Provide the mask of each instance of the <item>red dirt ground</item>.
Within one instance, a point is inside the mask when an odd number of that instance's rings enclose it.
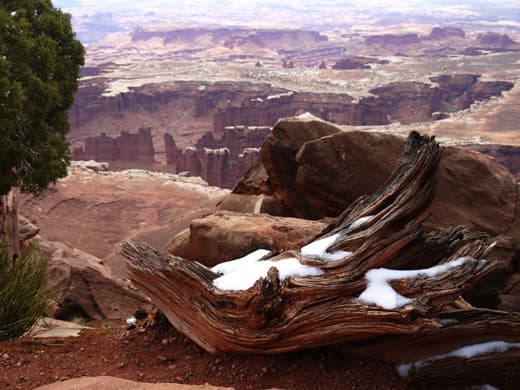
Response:
[[[332,348],[324,348],[282,355],[266,356],[237,355],[229,354],[217,356],[209,354],[174,330],[142,329],[127,330],[123,325],[108,329],[100,328],[84,330],[78,338],[56,339],[42,339],[24,338],[0,343],[0,389],[31,389],[46,384],[75,377],[108,375],[136,381],[165,383],[206,384],[234,387],[238,389],[263,389],[267,388],[300,389],[401,389],[409,388],[396,373],[393,366],[380,362],[354,357]]]

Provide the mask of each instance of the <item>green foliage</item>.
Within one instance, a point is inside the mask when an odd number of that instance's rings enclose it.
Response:
[[[46,279],[47,257],[36,247],[31,247],[22,253],[12,268],[4,244],[0,248],[0,341],[20,337],[32,327],[39,317],[43,315],[48,305],[48,298],[46,290]]]
[[[77,90],[80,67],[84,62],[84,49],[72,30],[70,16],[53,7],[50,0],[10,0],[0,3],[0,195],[5,194],[13,187],[19,187],[25,192],[38,193],[44,190],[49,184],[66,175],[66,169],[70,159],[70,153],[65,137],[69,127],[67,111],[72,105],[75,91]]]

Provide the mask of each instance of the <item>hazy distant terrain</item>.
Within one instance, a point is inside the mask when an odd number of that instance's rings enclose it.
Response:
[[[520,32],[520,7],[517,1],[467,1],[429,0],[425,1],[399,0],[389,3],[383,0],[349,1],[323,0],[319,1],[289,0],[282,2],[273,1],[207,0],[192,1],[184,0],[175,1],[159,0],[142,1],[132,0],[116,0],[108,2],[102,2],[95,0],[54,0],[55,4],[73,15],[73,22],[80,38],[86,43],[95,42],[111,32],[129,31],[140,25],[170,23],[185,26],[203,25],[208,26],[238,26],[279,28],[286,27],[315,29],[319,31],[332,30],[336,28],[358,28],[362,25],[385,26],[404,23],[446,24],[456,24],[462,27],[478,25],[482,29],[497,29],[501,31]]]
[[[516,1],[421,1],[401,0],[390,3],[380,0],[354,1],[241,1],[237,0],[175,1],[158,0],[101,2],[92,0],[60,0],[55,3],[72,14],[74,27],[87,49],[86,64],[74,107],[70,112],[71,126],[69,137],[75,158],[112,161],[112,166],[139,167],[177,172],[185,171],[208,180],[210,184],[231,186],[253,160],[263,139],[257,129],[272,127],[278,119],[307,112],[340,125],[405,134],[414,129],[433,134],[450,143],[520,145],[519,105],[520,98],[520,4]],[[508,152],[514,172],[519,171],[515,149]],[[216,159],[227,148],[233,151],[229,157]]]

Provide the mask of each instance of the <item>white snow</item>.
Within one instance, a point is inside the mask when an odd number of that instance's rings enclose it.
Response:
[[[341,233],[339,232],[334,235],[319,239],[308,244],[301,248],[301,254],[308,258],[319,259],[329,261],[337,261],[352,255],[352,252],[346,251],[337,251],[332,253],[327,251],[328,248],[336,243],[340,237]]]
[[[376,216],[372,215],[368,215],[360,218],[355,221],[348,227],[348,231],[356,230],[365,224],[371,221]]]
[[[288,91],[290,92],[282,93],[274,95],[267,96],[266,99],[267,100],[279,99],[283,97],[289,97],[293,95],[295,93],[292,91]]]
[[[322,119],[314,115],[309,112],[305,112],[305,113],[299,115],[295,117],[296,119],[304,121],[310,121],[315,120],[322,121]]]
[[[238,260],[220,264],[213,268],[214,272],[217,268],[226,271],[223,275],[213,280],[213,285],[221,290],[236,291],[245,290],[251,288],[259,278],[266,277],[268,272],[271,267],[277,267],[279,274],[279,279],[282,281],[292,276],[315,276],[320,275],[324,272],[319,268],[301,264],[296,258],[289,258],[278,261],[267,260],[259,261],[260,253],[257,251],[245,257],[252,256],[250,260],[244,261],[244,257],[237,263],[232,263]]]
[[[207,154],[221,155],[225,155],[230,153],[229,149],[227,148],[212,149],[208,148],[204,148],[204,152]]]
[[[445,354],[438,355],[412,363],[402,364],[397,367],[397,372],[402,376],[408,376],[411,369],[414,368],[421,368],[433,362],[451,357],[465,358],[467,359],[486,354],[496,352],[504,352],[513,348],[520,348],[520,343],[511,343],[503,341],[492,341],[483,343],[470,345],[459,348]]]
[[[462,257],[455,260],[426,269],[412,270],[394,270],[382,268],[369,270],[366,274],[367,286],[358,299],[366,303],[374,304],[388,310],[397,309],[412,301],[412,299],[402,296],[392,288],[389,282],[398,279],[410,279],[422,277],[433,277],[454,267],[459,266],[472,259],[471,257]]]
[[[352,252],[348,251],[327,252],[328,248],[335,244],[340,238],[343,233],[347,233],[351,231],[359,228],[374,218],[373,214],[368,216],[362,217],[353,222],[346,230],[337,233],[331,236],[319,239],[308,244],[301,248],[301,254],[308,258],[325,260],[326,261],[336,261],[341,260],[352,255]]]
[[[241,258],[236,259],[221,263],[210,269],[214,272],[224,274],[228,273],[233,272],[247,265],[258,261],[271,253],[271,251],[264,249],[258,249]]]

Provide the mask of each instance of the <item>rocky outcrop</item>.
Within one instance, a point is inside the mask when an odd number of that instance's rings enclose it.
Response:
[[[113,319],[126,319],[139,309],[149,310],[149,304],[139,295],[130,289],[130,286],[117,279],[103,264],[101,260],[78,249],[69,247],[62,243],[48,241],[37,237],[33,241],[50,256],[47,274],[47,281],[54,303],[49,314],[55,318],[66,320],[80,317],[88,320]]]
[[[443,40],[455,38],[464,38],[466,37],[465,33],[463,29],[458,27],[434,27],[431,31],[429,35],[426,39],[433,40]]]
[[[181,110],[184,114],[188,111],[193,110],[192,114],[196,119],[205,115],[212,115],[216,110],[262,95],[278,94],[287,91],[280,88],[273,88],[264,84],[238,83],[221,82],[213,83],[189,82],[175,82],[166,87],[146,86],[130,89],[130,91],[117,94],[105,94],[106,86],[102,80],[94,79],[83,81],[75,97],[74,105],[69,112],[69,118],[71,125],[71,136],[78,137],[74,133],[93,122],[97,122],[100,116],[107,116],[121,122],[128,116],[145,112],[156,114],[163,108],[174,111]],[[147,120],[153,121],[154,117]]]
[[[515,46],[519,44],[513,40],[506,34],[501,34],[493,32],[487,32],[487,33],[479,35],[478,39],[478,43],[484,47],[501,48],[507,48],[511,46]]]
[[[397,46],[415,44],[420,43],[420,38],[418,34],[412,33],[407,33],[405,34],[390,34],[372,35],[365,38],[365,44],[370,45],[392,45]]]
[[[335,63],[332,67],[332,69],[339,70],[362,69],[370,68],[370,64],[386,64],[390,63],[386,60],[379,60],[375,58],[355,56],[350,56],[341,59]]]
[[[473,150],[475,150],[493,157],[503,165],[509,169],[516,177],[520,182],[520,146],[510,145],[488,144],[475,144],[473,145],[463,145],[463,146]]]
[[[301,246],[325,227],[325,223],[294,218],[283,218],[270,216],[266,214],[246,214],[221,211],[192,221],[188,230],[183,231],[170,242],[166,248],[169,253],[191,260],[202,262],[209,267],[227,260],[242,257],[258,249],[267,249],[273,251],[279,251],[285,249],[294,249]]]
[[[20,195],[20,207],[27,219],[39,227],[42,238],[50,242],[58,242],[68,246],[64,250],[74,261],[81,262],[80,253],[85,253],[92,257],[92,262],[101,261],[114,277],[122,281],[126,276],[126,266],[122,258],[115,253],[120,242],[131,237],[161,248],[170,241],[171,237],[187,227],[191,219],[214,207],[229,191],[207,185],[202,179],[193,177],[189,178],[171,174],[138,170],[96,172],[89,168],[74,165],[69,168],[69,176],[60,180],[41,196],[35,197],[28,195]],[[87,294],[88,289],[81,292]]]
[[[161,38],[164,45],[175,43],[195,44],[209,40],[216,46],[222,46],[230,49],[247,46],[275,48],[296,47],[327,41],[327,37],[315,31],[304,30],[282,29],[271,30],[267,29],[258,29],[254,30],[237,28],[190,28],[166,30],[152,30],[141,27],[138,27],[132,32],[131,37],[133,42],[144,41],[153,38]]]
[[[120,158],[151,158],[151,143],[150,139],[139,141],[139,145],[147,145],[145,150],[138,149],[137,153],[121,151],[113,131],[113,123],[123,126],[135,126],[135,117],[141,117],[145,112],[150,126],[153,126],[152,136],[157,144],[158,133],[175,123],[176,141],[184,146],[193,146],[199,137],[210,130],[215,138],[226,136],[225,129],[230,126],[244,126],[248,127],[273,126],[279,118],[310,112],[326,120],[345,125],[383,125],[397,121],[403,124],[433,120],[432,114],[436,112],[452,112],[469,107],[476,100],[485,100],[512,88],[512,83],[496,81],[479,81],[477,75],[445,75],[434,78],[435,84],[412,82],[397,82],[370,90],[371,95],[357,100],[346,94],[295,92],[260,84],[238,83],[174,83],[166,88],[147,86],[113,96],[103,96],[103,87],[96,82],[85,82],[76,95],[75,105],[70,112],[71,128],[69,138],[75,149],[75,158],[109,161]],[[168,144],[166,151],[167,159],[175,152],[177,145]],[[94,136],[100,129],[107,135]],[[214,150],[224,146],[203,146]],[[128,140],[130,146],[135,141],[127,134]],[[185,120],[187,114],[190,120]]]
[[[385,181],[398,159],[404,142],[401,138],[383,133],[344,131],[334,125],[315,118],[306,117],[302,118],[290,118],[279,121],[260,150],[262,166],[258,165],[237,185],[233,193],[237,195],[267,195],[277,199],[289,216],[316,218],[327,216],[336,216],[360,195],[372,193]],[[494,235],[504,234],[517,221],[513,221],[517,194],[516,178],[495,160],[483,154],[455,147],[444,147],[438,174],[438,191],[432,207],[431,222],[444,227],[460,224]],[[258,179],[253,185],[251,177]]]
[[[214,117],[214,132],[218,134],[223,132],[224,128],[229,125],[262,126],[272,126],[279,118],[292,116],[304,112],[309,112],[326,120],[345,125],[384,125],[396,121],[406,124],[433,120],[432,114],[436,112],[453,112],[468,108],[475,100],[486,100],[493,96],[500,96],[503,91],[508,91],[513,87],[513,83],[498,81],[480,81],[478,75],[462,74],[460,75],[446,75],[430,78],[434,85],[418,82],[395,82],[370,90],[372,96],[364,97],[357,101],[348,95],[334,94],[318,94],[290,92],[243,101],[239,107],[235,106],[219,110]]]
[[[231,189],[257,159],[259,155],[257,148],[261,145],[265,137],[270,131],[270,127],[250,127],[238,126],[236,127],[226,127],[221,138],[215,138],[214,133],[207,133],[198,140],[195,147],[188,147],[182,150],[177,147],[172,136],[168,134],[164,135],[167,164],[173,165],[177,173],[186,172],[194,176],[200,176],[210,184]]]
[[[155,152],[152,137],[152,128],[140,128],[138,133],[121,132],[121,136],[114,138],[110,137],[103,133],[99,136],[89,137],[84,140],[84,147],[78,147],[73,149],[73,158],[76,160],[85,160],[108,161],[120,160],[129,161],[154,161],[155,157]]]

